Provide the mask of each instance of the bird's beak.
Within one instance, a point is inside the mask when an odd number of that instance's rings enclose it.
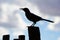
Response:
[[[20,8],[20,10],[23,10],[23,8]]]

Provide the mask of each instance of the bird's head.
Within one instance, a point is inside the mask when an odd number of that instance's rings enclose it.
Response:
[[[30,10],[27,8],[20,8],[20,10],[22,10],[26,12]]]

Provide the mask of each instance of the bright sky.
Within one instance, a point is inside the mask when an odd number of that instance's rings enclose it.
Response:
[[[51,24],[53,23],[49,23],[45,21],[41,21],[37,22],[35,26],[39,27],[40,28],[41,36],[41,40],[60,40],[60,0],[0,0],[0,40],[2,40],[2,35],[9,34],[10,34],[11,37],[9,38],[12,40],[15,38],[18,38],[18,35],[25,35],[26,36],[26,40],[28,40],[28,35],[27,26],[31,25],[32,23],[32,22],[28,20],[25,16],[25,13],[21,10],[19,10],[19,8],[23,8],[26,7],[30,9],[30,11],[36,15],[37,15],[46,19],[49,19],[54,21],[56,23]]]

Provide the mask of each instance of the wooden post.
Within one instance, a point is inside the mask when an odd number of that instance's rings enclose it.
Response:
[[[18,39],[13,39],[16,40],[20,40]]]
[[[23,35],[19,35],[19,40],[25,40],[25,36]]]
[[[28,27],[29,39],[30,40],[41,40],[40,37],[40,31],[38,27],[30,26]]]
[[[7,35],[3,35],[3,40],[10,40],[9,36],[10,37],[11,36]]]

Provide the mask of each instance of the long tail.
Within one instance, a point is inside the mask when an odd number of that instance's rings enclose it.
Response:
[[[53,23],[55,23],[53,21],[45,19],[42,20],[47,21]]]

